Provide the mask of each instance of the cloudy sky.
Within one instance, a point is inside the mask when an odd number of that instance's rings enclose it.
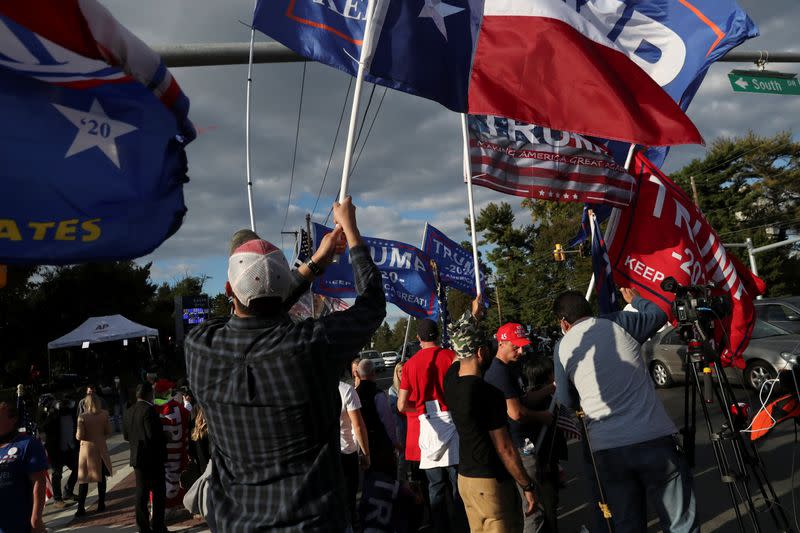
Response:
[[[364,234],[418,244],[426,219],[456,240],[468,239],[463,223],[467,195],[461,183],[461,137],[458,116],[435,103],[388,90],[365,149],[352,178],[350,190],[358,207],[359,223]],[[181,230],[143,261],[153,261],[152,277],[157,281],[172,281],[186,274],[212,276],[205,288],[211,295],[223,290],[226,277],[226,241],[235,229],[249,226],[245,180],[245,139],[244,130],[246,65],[172,69],[173,73],[191,100],[191,120],[204,131],[188,148],[191,181],[184,187],[188,212]],[[252,138],[255,211],[257,228],[263,238],[283,244],[289,256],[294,237],[281,238],[280,231],[297,229],[314,206],[332,146],[350,77],[318,63],[307,63],[292,196],[288,202],[303,63],[255,65]],[[249,29],[241,23],[252,20],[252,0],[101,0],[122,23],[150,45],[198,42],[243,42],[249,38]],[[792,129],[800,116],[800,97],[732,93],[726,73],[733,68],[749,68],[753,65],[722,63],[714,65],[687,112],[707,140],[741,134],[750,129],[765,135]],[[738,0],[758,25],[762,35],[744,44],[739,50],[798,51],[795,26],[800,19],[800,3],[796,0]],[[347,115],[314,219],[323,221],[338,190]],[[664,168],[674,170],[704,153],[703,147],[675,147]],[[493,201],[507,200],[518,206],[518,199],[476,187],[476,201],[479,207]],[[797,65],[773,64],[772,69],[797,72]],[[384,88],[376,89],[373,112]],[[399,316],[399,310],[391,308],[390,318]],[[269,40],[257,33],[258,41]]]

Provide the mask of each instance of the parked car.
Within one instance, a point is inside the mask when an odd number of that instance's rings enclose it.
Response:
[[[381,353],[383,360],[385,368],[391,368],[395,366],[400,360],[400,355],[395,351],[386,351]]]
[[[793,297],[774,298],[755,300],[755,305],[758,318],[770,323],[792,333],[800,333],[800,296],[791,296]]]
[[[407,360],[411,357],[421,349],[420,342],[416,341],[410,341],[406,344],[405,348],[405,355],[403,355],[403,347],[402,345],[396,350],[403,360]]]
[[[800,353],[800,334],[794,334],[757,318],[753,331],[751,340],[743,355],[746,365],[744,371],[731,367],[726,368],[726,374],[731,384],[741,384],[758,390],[765,380],[776,377],[780,370],[792,367]],[[655,385],[660,388],[670,387],[676,382],[685,382],[686,376],[683,361],[687,347],[680,337],[678,332],[670,326],[655,335],[643,345],[642,352]]]
[[[385,366],[384,361],[381,355],[378,351],[374,350],[366,350],[359,353],[359,357],[362,359],[367,359],[371,360],[376,371],[383,370]]]

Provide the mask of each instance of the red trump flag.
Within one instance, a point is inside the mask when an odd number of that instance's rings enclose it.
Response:
[[[675,295],[661,289],[660,282],[671,275],[682,285],[701,285],[712,283],[716,286],[713,293],[730,295],[733,313],[722,319],[722,328],[716,328],[723,344],[722,363],[744,367],[742,354],[748,344],[755,320],[753,297],[764,292],[765,283],[755,276],[734,256],[728,254],[715,231],[689,197],[641,153],[637,153],[630,173],[637,178],[636,193],[633,203],[612,217],[608,251],[613,266],[614,278],[619,286],[636,288],[656,303],[673,319],[671,305]]]

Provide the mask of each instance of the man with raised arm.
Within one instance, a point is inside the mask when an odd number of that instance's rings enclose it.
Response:
[[[250,230],[241,230],[233,236],[229,253],[227,293],[233,298],[234,314],[230,319],[209,320],[193,330],[186,339],[186,356],[189,379],[198,400],[206,413],[209,431],[215,445],[209,497],[217,532],[281,531],[343,531],[348,527],[343,473],[339,458],[340,397],[338,388],[339,378],[349,356],[366,344],[385,317],[385,298],[381,277],[361,239],[356,222],[355,209],[349,197],[333,206],[335,229],[324,238],[310,261],[292,272],[282,252]],[[293,323],[286,311],[332,261],[342,234],[348,243],[358,297],[351,308],[324,317]]]
[[[556,397],[561,404],[571,407],[580,406],[585,414],[589,443],[611,514],[616,533],[640,532],[647,529],[646,503],[648,498],[655,503],[662,530],[674,533],[699,532],[696,519],[693,481],[676,435],[677,430],[656,393],[641,351],[641,345],[666,323],[667,316],[657,305],[642,297],[635,290],[621,288],[622,297],[638,312],[623,311],[595,317],[589,304],[581,293],[572,290],[562,293],[555,300],[553,310],[564,334],[555,351]]]

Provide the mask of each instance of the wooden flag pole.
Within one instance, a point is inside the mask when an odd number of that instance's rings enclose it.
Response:
[[[345,148],[344,161],[338,202],[343,202],[347,195],[351,169],[351,165],[357,118],[360,101],[361,91],[363,84],[366,67],[366,59],[369,57],[372,38],[374,13],[376,0],[368,0],[366,17],[365,30],[358,61],[358,67],[353,98],[347,140]]]
[[[594,232],[596,221],[594,214],[592,210],[588,210],[587,215],[589,218],[592,243],[594,238]],[[591,277],[588,289],[585,298],[589,302],[595,287],[596,280],[594,272]]]
[[[473,256],[476,293],[478,297],[482,295],[480,279],[480,273],[476,232],[472,180],[469,156],[469,138],[466,114],[461,114],[462,131],[463,139],[463,169],[466,182],[467,191],[470,226],[472,250]]]

